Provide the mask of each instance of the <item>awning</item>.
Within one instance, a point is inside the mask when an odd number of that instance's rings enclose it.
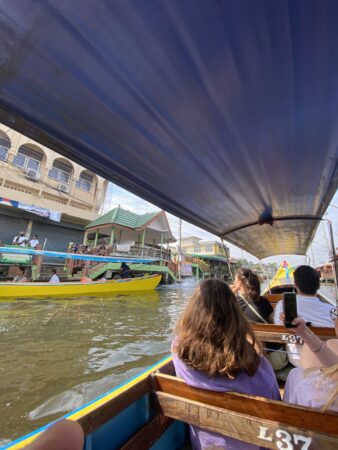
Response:
[[[237,245],[261,258],[273,254],[285,253],[304,254],[315,232],[318,221],[309,219],[322,216],[337,188],[338,124],[338,2],[334,0],[275,0],[207,1],[203,0],[43,1],[2,0],[0,4],[0,121],[46,145],[160,207]],[[286,216],[296,219],[274,222],[273,227],[263,221]],[[263,224],[245,228],[240,227],[257,222]]]

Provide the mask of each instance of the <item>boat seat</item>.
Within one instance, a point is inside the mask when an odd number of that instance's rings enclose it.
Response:
[[[265,342],[286,343],[293,343],[302,344],[303,342],[301,338],[291,333],[289,329],[284,327],[280,325],[269,324],[265,324],[251,323],[256,336],[260,340]],[[322,340],[326,340],[331,339],[336,337],[335,330],[334,328],[322,327],[310,327],[311,331],[315,334]]]
[[[236,393],[221,393],[190,387],[184,381],[173,376],[158,373],[153,375],[153,388],[154,404],[159,414],[168,418],[182,421],[230,437],[271,449],[299,449],[304,450],[321,448],[327,450],[334,450],[338,448],[338,414],[333,412],[320,412],[312,408],[301,407],[281,402],[253,396]]]

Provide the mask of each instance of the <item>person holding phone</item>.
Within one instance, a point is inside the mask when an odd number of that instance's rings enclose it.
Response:
[[[292,322],[295,328],[291,328],[290,331],[302,337],[304,344],[301,352],[300,367],[293,369],[289,374],[286,382],[283,401],[290,403],[317,408],[322,408],[322,411],[327,410],[338,411],[338,339],[334,339],[323,342],[314,334],[301,318],[295,318]],[[338,330],[337,309],[332,307],[331,316],[335,324],[335,333],[338,338]],[[281,319],[286,319],[282,314]]]
[[[335,333],[337,337],[336,339],[330,339],[324,343],[318,336],[316,336],[306,324],[304,320],[298,317],[292,321],[293,328],[290,328],[290,331],[303,339],[304,343],[301,350],[300,366],[305,369],[313,367],[329,367],[338,364],[338,322],[337,318],[338,314],[336,308],[332,308],[330,313],[335,325]],[[280,319],[285,320],[284,314],[282,314]]]
[[[333,306],[322,301],[316,294],[320,286],[320,275],[315,269],[309,266],[303,265],[297,268],[294,273],[294,281],[297,292],[296,300],[297,316],[301,318],[306,322],[311,322],[312,325],[316,327],[333,327],[334,324],[330,314],[332,307]],[[298,344],[287,344],[288,357],[291,364],[297,367],[299,366],[300,358],[300,352],[301,346]],[[280,316],[283,311],[284,306],[283,299],[276,304],[274,315],[274,323],[280,325],[284,325],[283,320],[281,320]]]

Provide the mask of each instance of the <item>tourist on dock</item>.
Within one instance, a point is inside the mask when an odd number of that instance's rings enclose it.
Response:
[[[38,237],[37,235],[33,235],[32,239],[30,239],[29,243],[28,243],[31,248],[35,249],[39,246],[39,242]]]
[[[278,385],[272,368],[265,358],[259,355],[256,348],[256,342],[254,333],[248,321],[241,312],[237,299],[229,287],[225,282],[213,279],[202,282],[195,290],[178,321],[175,330],[174,340],[172,345],[173,359],[177,377],[184,379],[187,384],[191,386],[219,392],[237,392],[264,397],[276,400],[280,399]],[[230,448],[234,450],[244,449],[249,450],[258,449],[258,446],[241,442],[235,439],[210,432],[196,426],[190,426],[190,435],[193,448]]]
[[[129,266],[124,262],[122,264],[121,262],[120,273],[121,278],[130,278],[131,276],[131,270]]]
[[[60,282],[59,278],[57,274],[57,271],[54,267],[51,271],[52,275],[50,279],[49,278],[49,283],[58,283]]]
[[[12,242],[13,245],[23,246],[24,247],[26,246],[28,241],[25,235],[25,233],[26,232],[22,231],[16,236],[15,237]]]
[[[303,319],[297,318],[292,322],[296,328],[289,330],[302,337],[305,343],[301,352],[300,367],[294,369],[290,372],[286,382],[284,396],[284,401],[296,404],[329,410],[338,411],[338,339],[334,339],[331,339],[326,342],[321,341],[306,325]],[[335,333],[338,338],[338,327],[337,310],[332,308],[331,315],[335,322]]]
[[[84,434],[81,425],[74,421],[67,420],[63,419],[58,421],[44,431],[30,444],[23,449],[28,450],[82,450],[84,445]]]
[[[260,282],[258,277],[251,269],[242,268],[237,270],[235,277],[235,282],[232,288],[233,292],[237,295],[240,307],[247,319],[252,322],[261,323],[273,323],[273,309],[269,301],[265,297],[261,296]]]
[[[302,318],[305,322],[309,322],[316,327],[333,327],[334,323],[331,316],[332,305],[329,304],[322,301],[316,294],[320,286],[320,274],[313,268],[306,265],[301,265],[294,272],[294,282],[297,292],[297,309],[298,317]],[[301,345],[297,344],[287,344],[288,356],[290,363],[297,367],[299,366]],[[283,325],[283,321],[281,318],[281,314],[283,311],[283,301],[281,300],[276,304],[274,315],[274,324]]]

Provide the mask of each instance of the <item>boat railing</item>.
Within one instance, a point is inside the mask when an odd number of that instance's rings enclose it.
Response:
[[[125,251],[119,251],[120,247],[115,244],[111,246],[100,245],[94,248],[89,249],[84,245],[77,246],[76,253],[79,254],[92,254],[98,256],[122,256],[127,257],[154,258],[154,264],[158,264],[160,262],[171,266],[170,269],[176,273],[176,269],[171,260],[171,254],[170,250],[162,249],[146,246],[142,247],[136,246],[131,246]],[[92,265],[90,261],[81,260],[67,259],[66,262],[66,266],[70,272],[71,271],[84,268],[88,268]],[[68,253],[74,253],[75,250],[69,249]],[[92,263],[96,265],[102,263]]]

